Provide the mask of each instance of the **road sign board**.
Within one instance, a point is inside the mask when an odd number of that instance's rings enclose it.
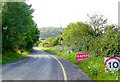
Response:
[[[89,57],[88,53],[83,53],[85,54],[76,54],[76,62],[82,62],[84,60],[89,58]]]
[[[111,71],[110,72],[116,71],[120,69],[120,58],[118,57],[104,57],[104,60],[105,72]]]

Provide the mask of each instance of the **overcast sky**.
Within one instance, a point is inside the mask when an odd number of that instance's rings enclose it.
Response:
[[[60,26],[64,27],[70,23],[72,22],[83,21],[83,22],[87,20],[87,14],[91,14],[89,15],[96,14],[103,14],[107,19],[108,17],[108,22],[113,24],[117,24],[118,22],[118,1],[120,0],[28,0],[28,4],[32,4],[32,8],[36,10],[35,11],[33,14],[34,18],[34,20],[37,24],[39,28],[42,27],[51,26],[56,27],[60,27]]]

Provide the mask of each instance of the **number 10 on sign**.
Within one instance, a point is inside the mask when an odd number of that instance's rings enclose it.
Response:
[[[104,57],[104,60],[105,72],[111,71],[109,72],[118,71],[120,68],[120,58],[118,57]]]

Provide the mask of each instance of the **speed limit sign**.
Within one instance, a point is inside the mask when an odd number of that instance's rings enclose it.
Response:
[[[120,69],[120,58],[118,57],[104,57],[104,60],[105,72],[110,71],[111,72],[116,71]]]

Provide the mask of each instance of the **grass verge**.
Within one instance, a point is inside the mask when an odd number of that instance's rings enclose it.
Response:
[[[21,59],[26,57],[29,53],[28,51],[24,51],[24,54],[22,54],[18,51],[19,52],[6,52],[2,54],[2,64],[4,64],[17,61]]]
[[[51,54],[56,55],[58,53],[53,49],[40,47],[39,46],[40,50],[42,50]]]
[[[104,62],[103,57],[95,57],[92,55],[90,55],[90,58],[82,62],[78,63],[76,61],[76,56],[77,52],[75,52],[71,54],[65,55],[64,51],[63,53],[60,53],[57,55],[61,56],[61,57],[66,59],[70,61],[75,64],[85,72],[88,76],[94,80],[118,80],[118,75],[119,77],[118,73],[119,74],[118,72],[110,73],[111,72],[105,73],[104,66]]]

